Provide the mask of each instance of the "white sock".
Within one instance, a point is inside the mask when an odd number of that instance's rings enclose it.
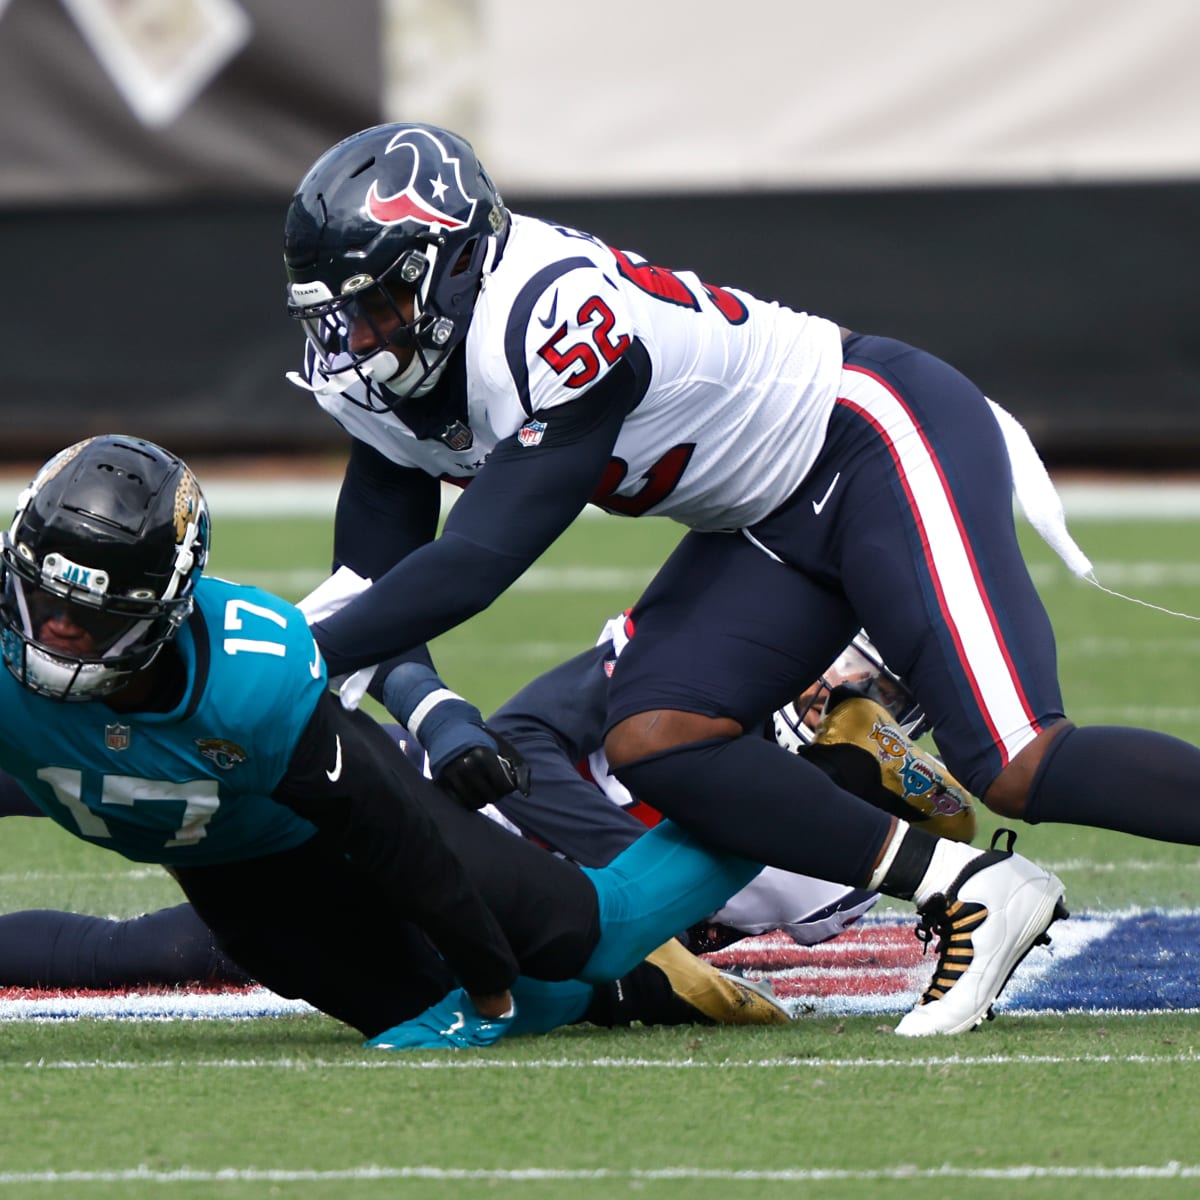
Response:
[[[900,846],[910,827],[908,823],[902,819],[897,818],[896,827],[890,840],[884,850],[879,862],[865,886],[867,891],[878,891],[882,884],[898,852]]]
[[[919,908],[934,894],[947,892],[963,868],[983,852],[967,844],[939,837],[930,863],[913,896],[913,901]]]

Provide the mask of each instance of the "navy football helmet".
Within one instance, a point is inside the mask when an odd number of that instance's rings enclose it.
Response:
[[[194,589],[206,561],[209,544],[209,519],[205,500],[191,471],[182,461],[151,442],[109,434],[73,444],[46,463],[20,497],[12,525],[0,541],[0,644],[5,665],[24,687],[55,699],[86,701],[109,695],[151,662],[192,611]],[[42,640],[47,622],[64,619],[81,632],[78,652]]]
[[[510,215],[468,142],[457,135],[427,124],[387,124],[364,130],[335,145],[317,160],[299,185],[287,213],[284,257],[289,280],[288,313],[303,324],[315,361],[310,362],[310,382],[292,377],[318,393],[341,393],[360,379],[366,386],[359,404],[377,412],[428,392],[438,380],[451,353],[465,338],[483,276],[497,264],[510,226]],[[369,344],[356,351],[350,345],[352,331],[367,331]]]

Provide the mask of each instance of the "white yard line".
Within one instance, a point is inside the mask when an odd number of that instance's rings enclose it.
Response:
[[[238,1168],[154,1170],[143,1165],[123,1170],[0,1172],[0,1186],[29,1184],[140,1183],[242,1182],[273,1183],[343,1181],[348,1183],[387,1180],[421,1180],[434,1182],[497,1181],[513,1182],[570,1181],[640,1182],[686,1180],[738,1183],[915,1180],[1136,1179],[1174,1180],[1200,1177],[1200,1165],[1171,1162],[1118,1166],[1013,1164],[994,1167],[960,1167],[949,1164],[924,1169],[905,1163],[874,1169],[844,1169],[801,1167],[774,1169],[709,1169],[682,1165],[643,1169],[579,1169],[536,1167],[502,1169],[425,1166],[388,1167],[375,1165],[326,1170],[275,1168]]]
[[[566,1058],[518,1060],[478,1057],[445,1056],[425,1059],[379,1052],[368,1058],[348,1060],[297,1059],[291,1058],[132,1061],[114,1060],[46,1060],[0,1063],[0,1072],[101,1071],[257,1070],[308,1072],[315,1070],[471,1071],[476,1070],[652,1070],[713,1071],[777,1069],[838,1070],[917,1068],[988,1068],[996,1066],[1110,1066],[1115,1064],[1157,1066],[1200,1063],[1200,1050],[1176,1054],[1150,1055],[1099,1054],[1071,1056],[1006,1054],[925,1056],[909,1058],[876,1057],[840,1058],[783,1056],[740,1060],[650,1059],[628,1057]]]

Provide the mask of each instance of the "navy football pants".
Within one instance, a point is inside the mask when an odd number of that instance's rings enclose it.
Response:
[[[785,504],[746,533],[688,533],[634,608],[637,635],[617,663],[610,697],[609,726],[639,712],[661,708],[732,717],[748,730],[796,695],[830,663],[861,624],[891,667],[905,678],[926,709],[948,767],[978,796],[1015,754],[1062,712],[1053,633],[1018,547],[1013,519],[1011,471],[1003,438],[983,395],[967,378],[932,355],[890,339],[854,334],[847,343],[841,387],[822,451],[804,483]],[[686,821],[685,805],[670,814]]]

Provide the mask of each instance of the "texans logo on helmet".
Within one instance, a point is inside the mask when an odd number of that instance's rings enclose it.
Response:
[[[382,196],[378,179],[373,181],[367,194],[365,206],[369,216],[381,225],[393,225],[407,221],[426,226],[438,225],[450,231],[466,228],[472,219],[477,201],[468,195],[462,185],[459,159],[447,153],[445,147],[434,137],[422,130],[406,129],[396,134],[389,143],[386,154],[405,153],[411,157],[408,183],[395,194]],[[461,217],[452,216],[444,208],[463,213]]]

